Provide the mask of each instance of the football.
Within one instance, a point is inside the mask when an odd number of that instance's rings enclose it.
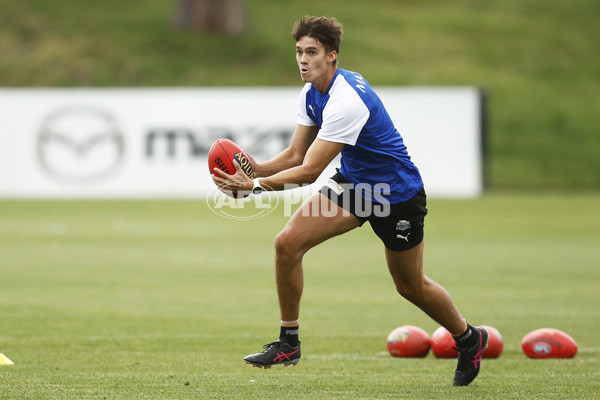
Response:
[[[254,173],[248,155],[234,142],[228,139],[220,139],[215,141],[209,150],[208,157],[209,170],[211,174],[218,176],[214,169],[215,167],[232,176],[235,172],[234,160],[236,160],[240,165],[245,174],[252,179],[254,178]]]
[[[578,350],[577,344],[573,338],[566,333],[557,329],[551,328],[541,328],[533,331],[524,336],[521,343],[522,350],[529,358],[571,358],[575,356]]]
[[[487,325],[482,325],[487,330],[489,334],[489,338],[487,347],[484,351],[482,358],[498,358],[502,354],[503,348],[503,339],[499,331],[495,328]]]
[[[444,327],[440,327],[432,334],[431,341],[431,348],[433,353],[436,358],[456,358],[458,354],[456,350],[452,348],[455,344],[453,337]],[[501,354],[503,350],[503,340],[498,330],[493,327],[487,325],[483,325],[489,333],[488,345],[482,356],[484,358],[498,358]]]
[[[424,357],[428,354],[430,347],[430,339],[427,333],[422,329],[415,326],[408,325],[406,326],[401,326],[395,329],[388,335],[387,342],[387,349],[392,357]]]
[[[431,336],[431,349],[433,353],[436,358],[457,358],[458,352],[451,346],[455,346],[455,342],[452,336],[448,330],[443,327],[439,327]]]

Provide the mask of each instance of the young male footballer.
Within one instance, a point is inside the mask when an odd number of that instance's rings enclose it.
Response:
[[[247,190],[257,194],[264,190],[283,190],[293,184],[299,185],[313,183],[333,159],[341,152],[341,166],[324,187],[302,204],[275,239],[276,282],[281,316],[280,339],[264,346],[264,351],[244,357],[248,364],[268,368],[275,364],[294,365],[300,361],[299,319],[300,303],[303,287],[302,257],[309,249],[330,238],[361,226],[367,221],[384,245],[388,268],[399,294],[413,303],[453,335],[459,355],[453,385],[468,386],[476,377],[480,369],[482,354],[487,344],[489,335],[485,329],[467,324],[445,289],[425,275],[423,270],[424,220],[427,213],[425,192],[419,171],[411,160],[401,137],[382,103],[365,78],[358,73],[340,68],[337,61],[343,31],[342,26],[335,18],[306,16],[294,23],[292,34],[296,42],[296,59],[304,85],[299,101],[298,122],[289,147],[270,160],[259,164],[251,159],[256,179],[249,179],[236,163],[236,174],[229,175],[215,168],[220,177],[212,178],[220,188]]]

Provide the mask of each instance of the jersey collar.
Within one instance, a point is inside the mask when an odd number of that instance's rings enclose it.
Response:
[[[340,73],[341,68],[337,67],[336,71],[330,82],[328,87],[326,91],[324,93],[320,94],[317,89],[317,94],[318,92],[320,96],[324,96],[328,94],[336,79]]]

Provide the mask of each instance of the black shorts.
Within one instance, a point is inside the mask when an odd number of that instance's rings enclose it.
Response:
[[[412,198],[404,202],[393,204],[381,204],[365,200],[361,194],[356,191],[354,186],[348,182],[342,174],[338,172],[332,176],[327,184],[320,189],[320,193],[324,195],[340,207],[354,215],[360,222],[361,227],[368,220],[374,231],[388,249],[396,251],[407,250],[416,246],[422,242],[424,235],[424,219],[427,213],[425,192],[423,188]]]

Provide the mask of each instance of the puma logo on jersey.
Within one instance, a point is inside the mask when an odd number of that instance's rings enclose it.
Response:
[[[311,111],[314,117],[315,116],[316,116],[314,107],[312,105],[308,105],[308,106]]]
[[[408,237],[410,234],[410,232],[405,236],[398,234],[397,233],[397,238],[405,240],[407,243],[408,241]]]

